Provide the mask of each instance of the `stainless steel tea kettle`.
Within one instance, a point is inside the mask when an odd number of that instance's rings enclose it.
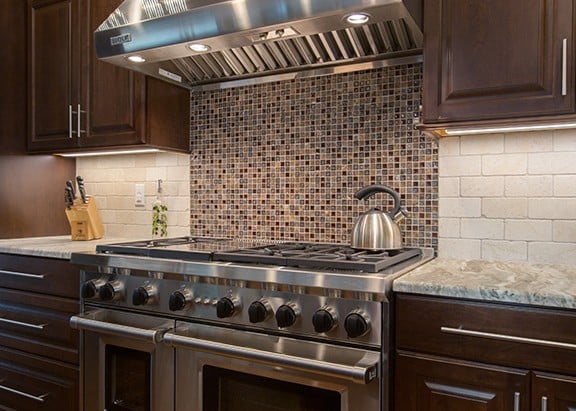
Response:
[[[363,200],[368,198],[377,193],[383,192],[392,196],[394,200],[394,208],[388,213],[374,208],[361,215],[358,219],[352,233],[351,247],[355,249],[374,251],[402,249],[403,245],[402,235],[398,223],[402,221],[408,214],[406,210],[401,207],[401,202],[399,194],[388,186],[382,185],[372,185],[363,188],[356,192],[354,196],[359,200]]]

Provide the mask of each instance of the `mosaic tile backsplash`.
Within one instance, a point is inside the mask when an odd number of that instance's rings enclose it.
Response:
[[[398,191],[411,216],[401,224],[406,246],[437,247],[438,235],[438,166],[437,143],[414,128],[420,117],[422,70],[421,63],[365,71],[207,91],[193,91],[191,97],[191,233],[195,235],[226,236],[254,239],[348,243],[355,222],[359,215],[373,207],[392,209],[392,201],[387,194],[378,194],[366,201],[359,201],[353,196],[357,190],[370,184],[385,184]]]

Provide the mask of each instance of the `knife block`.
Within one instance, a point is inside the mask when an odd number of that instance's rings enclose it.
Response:
[[[74,205],[69,209],[65,210],[71,229],[71,239],[83,241],[102,238],[104,233],[104,229],[97,206],[96,206],[94,198],[88,196],[87,203],[84,203],[78,199],[74,200]]]

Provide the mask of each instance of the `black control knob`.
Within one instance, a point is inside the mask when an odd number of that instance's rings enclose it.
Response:
[[[187,290],[179,290],[174,292],[170,295],[169,302],[169,309],[172,311],[180,311],[184,310],[191,304],[192,298],[192,293]]]
[[[97,288],[95,283],[92,281],[87,281],[82,285],[81,290],[81,294],[82,298],[86,299],[89,298],[94,298],[99,293],[99,289]]]
[[[344,323],[344,327],[346,331],[349,338],[356,338],[365,335],[370,329],[370,324],[363,314],[356,312],[354,312],[347,315]]]
[[[120,299],[122,296],[123,286],[121,282],[117,281],[110,281],[105,284],[99,289],[99,293],[101,300],[106,301],[111,301]]]
[[[298,317],[298,313],[295,309],[295,305],[289,305],[285,304],[280,306],[276,312],[275,316],[278,327],[282,328],[286,328],[294,325]]]
[[[325,333],[333,329],[336,325],[336,319],[333,313],[328,309],[319,309],[313,314],[312,321],[314,329],[317,333]]]
[[[223,297],[218,301],[216,305],[217,317],[220,318],[227,318],[233,316],[238,305],[229,297]]]
[[[252,302],[248,309],[249,321],[252,323],[259,323],[264,321],[268,318],[272,311],[270,306],[267,301],[263,300]]]
[[[148,303],[150,299],[150,295],[146,287],[141,286],[134,290],[132,297],[132,304],[136,306],[144,305],[148,304]]]

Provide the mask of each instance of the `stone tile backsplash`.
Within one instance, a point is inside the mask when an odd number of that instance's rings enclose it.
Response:
[[[576,264],[576,130],[532,132],[440,138],[439,153],[439,256],[452,258],[547,263]]]
[[[408,246],[437,246],[437,185],[438,179],[436,142],[415,130],[420,114],[422,73],[420,63],[365,71],[207,91],[193,91],[191,97],[191,129],[190,222],[191,233],[197,235],[284,240],[348,242],[356,218],[364,211],[375,206],[391,209],[391,203],[385,194],[379,194],[364,203],[352,197],[358,189],[371,184],[385,184],[397,190],[411,216],[402,225],[405,241]]]

